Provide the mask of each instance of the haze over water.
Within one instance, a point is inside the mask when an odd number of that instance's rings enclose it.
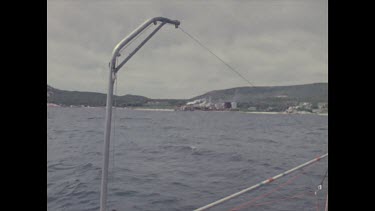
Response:
[[[112,137],[111,148],[108,198],[109,210],[142,210],[146,211],[192,210],[234,193],[326,153],[328,149],[328,117],[315,115],[286,115],[248,114],[237,112],[204,112],[200,111],[188,112],[145,111],[117,109],[114,112],[114,133]],[[99,211],[100,187],[105,108],[47,108],[47,211]],[[268,196],[257,201],[258,206],[248,206],[240,210],[316,210],[317,202],[320,209],[324,206],[328,183],[326,178],[322,189],[315,197],[313,193],[322,180],[328,166],[327,157],[307,169],[297,178]],[[228,210],[268,192],[301,172],[297,172],[211,209],[219,211]],[[290,197],[300,193],[307,194],[296,198]]]

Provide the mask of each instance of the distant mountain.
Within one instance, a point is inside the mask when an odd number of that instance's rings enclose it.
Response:
[[[213,102],[237,102],[239,107],[256,107],[261,110],[269,109],[277,111],[286,110],[290,106],[294,106],[301,102],[307,102],[312,103],[316,108],[318,103],[328,103],[328,83],[313,83],[315,84],[295,85],[290,86],[250,87],[240,87],[228,89],[212,91],[190,99],[192,100],[204,98],[209,99]]]
[[[60,105],[68,106],[72,105],[77,106],[106,106],[106,94],[91,92],[69,91],[61,90],[52,87],[47,84],[47,103],[52,103]],[[131,95],[126,95],[124,96],[114,96],[114,101],[116,101],[116,105],[124,107],[127,106],[141,106],[151,100],[143,96]]]
[[[309,102],[328,102],[328,83],[315,83],[313,84],[286,86],[260,87],[241,87],[222,90],[215,90],[193,98],[193,99],[206,98],[210,97],[214,101],[226,101],[249,102],[270,99],[274,98],[277,99],[306,101]]]
[[[172,107],[182,105],[189,101],[202,98],[211,99],[211,101],[215,103],[220,102],[237,102],[239,108],[255,107],[259,110],[265,110],[284,111],[290,106],[294,106],[302,102],[307,102],[311,103],[316,107],[319,102],[328,103],[328,83],[316,83],[312,84],[287,86],[259,87],[240,87],[228,89],[212,91],[190,99],[152,99],[145,97],[136,95],[114,96],[117,106],[124,107]],[[100,106],[105,106],[106,102],[106,94],[91,92],[67,91],[57,89],[47,85],[47,102],[62,105],[69,105]]]

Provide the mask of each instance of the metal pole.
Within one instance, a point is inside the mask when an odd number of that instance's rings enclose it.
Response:
[[[277,179],[293,172],[299,169],[309,165],[320,160],[321,159],[327,156],[328,156],[328,152],[327,154],[320,156],[316,158],[298,166],[282,173],[273,177],[272,177],[257,184],[248,188],[242,190],[238,192],[226,197],[209,204],[200,208],[193,210],[196,211],[201,211],[206,210],[215,206],[231,199],[239,196],[243,194],[259,187],[262,185],[269,183]]]
[[[104,139],[104,147],[103,151],[104,157],[103,162],[101,184],[100,207],[100,211],[106,211],[107,203],[107,191],[108,171],[109,157],[110,139],[111,127],[112,107],[113,89],[114,83],[116,79],[116,74],[119,69],[142,47],[163,25],[167,23],[175,25],[176,29],[180,24],[180,22],[176,20],[171,20],[167,18],[161,17],[156,17],[146,21],[142,24],[135,30],[117,44],[114,49],[112,53],[112,57],[110,62],[110,66],[108,87],[106,107],[106,118]],[[116,60],[119,55],[120,50],[140,33],[148,27],[152,23],[156,24],[158,21],[162,23],[136,48],[124,61],[123,61],[119,67],[116,67]]]
[[[108,170],[109,158],[109,149],[111,130],[112,105],[113,89],[115,79],[115,75],[113,66],[111,65],[109,73],[109,77],[108,90],[106,105],[106,114],[105,133],[104,154],[104,159],[102,173],[101,187],[100,204],[100,211],[106,211],[107,193]]]

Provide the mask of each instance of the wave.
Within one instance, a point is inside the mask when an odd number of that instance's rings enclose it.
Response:
[[[124,117],[120,118],[120,120],[152,120],[152,118],[144,117]]]
[[[100,119],[101,120],[105,118],[103,117],[90,117],[86,119],[90,120],[95,119]]]
[[[244,160],[242,159],[244,158],[240,155],[238,154],[237,154],[230,156],[231,157],[227,160],[230,161],[236,161],[236,162]]]
[[[196,146],[182,145],[183,146],[177,145],[168,145],[164,146],[160,146],[160,148],[165,150],[177,152],[193,152],[197,150],[197,147]]]
[[[77,165],[73,165],[65,164],[61,161],[57,162],[59,163],[49,165],[49,167],[47,164],[47,168],[53,170],[66,170],[70,169],[81,168],[83,169],[92,167],[94,165],[91,163],[81,164]]]
[[[174,186],[178,186],[188,188],[190,188],[190,186],[184,183],[178,182],[171,182],[173,183],[169,183]]]
[[[162,199],[154,200],[150,203],[153,204],[171,204],[175,203],[179,201],[179,199],[175,197],[168,197],[170,198]]]
[[[249,141],[255,143],[259,142],[257,143],[272,144],[278,144],[280,143],[276,141],[271,139],[260,138],[252,139],[254,138],[249,138]]]
[[[166,125],[168,126],[163,126],[162,129],[167,130],[177,130],[181,131],[182,130],[186,130],[187,131],[191,129],[189,128],[177,126]]]
[[[126,196],[134,196],[138,194],[140,192],[132,190],[127,190],[129,191],[125,191],[115,192],[114,195],[119,196],[123,196],[121,197]]]

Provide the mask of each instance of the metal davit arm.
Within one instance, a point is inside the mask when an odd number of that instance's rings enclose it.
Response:
[[[104,157],[103,162],[101,184],[100,207],[100,211],[106,211],[107,203],[107,194],[109,155],[110,140],[111,126],[112,106],[113,88],[114,82],[116,78],[115,75],[124,64],[145,44],[163,25],[167,24],[173,24],[177,28],[180,24],[180,22],[176,20],[171,20],[167,18],[161,17],[156,17],[146,21],[126,37],[121,41],[117,44],[112,53],[112,57],[110,62],[110,66],[108,88],[107,98],[106,105],[106,120],[104,139],[105,137],[103,152]],[[133,39],[144,30],[152,23],[157,24],[157,22],[161,22],[161,24],[136,47],[133,51],[116,68],[116,59],[119,55],[120,50]]]
[[[164,25],[166,24],[164,22],[162,23],[155,29],[154,30],[154,31],[145,38],[146,39],[142,41],[131,53],[119,64],[118,65],[114,70],[114,71],[116,74],[118,70],[119,71],[124,64],[140,49],[155,33]]]
[[[116,45],[112,53],[111,63],[110,67],[114,67],[116,73],[132,56],[160,29],[163,25],[167,23],[175,25],[176,29],[180,24],[181,23],[177,20],[171,20],[167,18],[161,17],[156,17],[146,21]],[[151,24],[154,23],[156,26],[157,22],[161,22],[162,24],[153,31],[128,57],[123,61],[121,66],[115,67],[116,63],[116,57],[118,57],[121,50],[121,49],[133,39],[144,30]]]

